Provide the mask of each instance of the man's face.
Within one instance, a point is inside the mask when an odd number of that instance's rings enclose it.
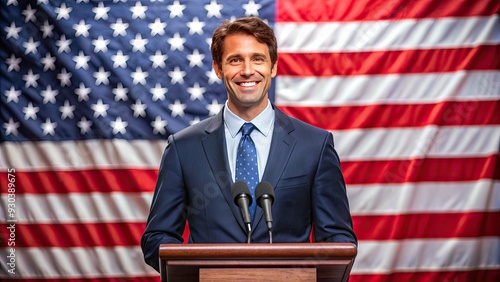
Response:
[[[259,42],[253,36],[244,34],[234,34],[226,37],[224,41],[224,51],[222,55],[222,62],[220,67],[214,62],[213,67],[218,77],[224,81],[228,94],[228,107],[236,114],[243,117],[253,118],[267,106],[268,91],[271,85],[271,79],[276,76],[277,65],[271,66],[271,61],[269,51],[267,45]]]

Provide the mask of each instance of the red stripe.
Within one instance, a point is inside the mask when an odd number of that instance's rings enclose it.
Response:
[[[301,120],[318,127],[330,130],[336,130],[362,128],[388,128],[411,127],[420,127],[429,125],[450,126],[485,125],[500,125],[500,100],[492,101],[448,101],[432,104],[386,104],[355,106],[317,107],[284,106],[278,105],[283,111]]]
[[[486,282],[490,281],[491,282],[500,281],[500,270],[498,267],[494,269],[476,270],[466,270],[423,272],[417,270],[413,272],[382,274],[351,275],[349,281],[352,282],[402,282],[400,281],[409,282],[425,281],[434,282],[476,282],[481,281]]]
[[[354,230],[359,240],[385,240],[447,238],[470,238],[486,236],[500,236],[500,225],[494,223],[500,222],[500,212],[447,213],[392,215],[369,215],[363,216],[353,215]],[[98,247],[135,246],[140,245],[141,236],[146,224],[142,223],[109,223],[65,224],[15,224],[16,234],[23,234],[15,238],[15,248],[36,247],[58,247],[62,248],[79,247]],[[1,229],[7,245],[8,241],[9,224],[0,224]],[[184,235],[188,236],[188,230]]]
[[[336,0],[327,1],[305,0],[279,0],[277,3],[277,13],[276,17],[278,22],[316,22],[339,21],[358,21],[391,20],[432,18],[453,17],[484,16],[493,15],[499,11],[499,1],[493,0],[488,1],[466,0],[462,0],[458,3],[452,1],[432,0],[423,1],[393,0],[358,0],[354,1]]]
[[[453,213],[408,214],[376,216],[377,215],[353,216],[354,230],[359,240],[388,240],[417,239],[422,238],[426,239],[437,238],[473,238],[489,236],[497,237],[500,236],[500,219],[500,211],[494,212]]]
[[[500,69],[499,63],[500,59],[500,45],[483,45],[478,47],[468,48],[438,49],[412,50],[358,52],[314,53],[279,53],[278,74],[294,76],[320,76],[324,77],[338,75],[345,76],[371,74],[389,74],[451,72],[462,70],[493,70]]]
[[[92,170],[66,171],[48,171],[26,172],[16,171],[15,176],[16,194],[28,193],[32,194],[65,193],[82,193],[97,192],[101,193],[116,192],[152,192],[154,191],[158,170],[122,169],[106,169],[98,170],[94,169]],[[0,172],[0,183],[2,187],[7,187],[8,181],[7,172]],[[6,191],[0,191],[0,194],[8,192]]]
[[[2,277],[2,281],[11,281],[34,282],[160,282],[160,278],[158,273],[158,277],[144,276],[146,277],[114,277],[92,278],[67,278],[63,279],[63,278],[58,279],[44,278],[37,279],[29,278],[22,279],[15,275],[12,276],[16,276],[16,278]]]
[[[145,227],[145,222],[133,222],[129,223],[122,222],[118,223],[97,223],[55,224],[44,224],[40,223],[34,224],[15,224],[15,234],[23,234],[15,237],[15,248],[28,247],[90,247],[101,246],[105,247],[124,246],[133,246],[140,245],[140,240]],[[11,224],[0,224],[2,232],[6,232],[5,238],[8,238],[7,233],[11,230],[7,229]]]
[[[345,161],[341,162],[342,170],[347,184],[397,183],[416,182],[450,182],[471,181],[483,179],[500,179],[500,155],[491,155],[486,157],[450,158],[433,158],[402,160],[384,160],[362,161]]]

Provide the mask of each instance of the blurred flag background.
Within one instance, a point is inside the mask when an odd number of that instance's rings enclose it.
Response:
[[[147,216],[162,153],[169,135],[218,112],[226,99],[224,87],[211,70],[210,40],[212,32],[223,20],[244,16],[261,16],[275,29],[279,44],[278,74],[270,94],[274,103],[292,116],[333,132],[345,176],[359,249],[350,281],[500,281],[500,2],[493,0],[373,0],[333,1],[291,0],[268,1],[178,0],[111,1],[3,0],[0,4],[0,196],[0,233],[1,237],[0,280],[10,281],[158,281],[157,273],[144,263],[139,244]]]

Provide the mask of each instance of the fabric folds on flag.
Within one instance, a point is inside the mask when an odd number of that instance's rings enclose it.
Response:
[[[158,274],[144,263],[139,246],[155,184],[159,162],[169,135],[218,112],[226,100],[224,85],[211,71],[210,36],[222,20],[251,15],[263,18],[275,29],[279,48],[278,74],[270,98],[284,111],[304,121],[332,132],[341,160],[359,246],[350,281],[499,281],[500,273],[500,5],[498,1],[383,0],[327,1],[295,0],[192,1],[176,0],[112,1],[8,0],[0,2],[0,188],[1,281],[159,281]]]

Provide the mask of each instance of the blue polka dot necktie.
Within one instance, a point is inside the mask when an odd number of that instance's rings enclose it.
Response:
[[[252,220],[253,221],[255,210],[256,205],[255,196],[255,188],[259,180],[256,148],[254,143],[249,134],[256,128],[252,123],[244,123],[241,129],[242,135],[238,147],[236,161],[236,180],[238,180],[246,182],[251,193],[252,197],[252,203],[249,209]]]

